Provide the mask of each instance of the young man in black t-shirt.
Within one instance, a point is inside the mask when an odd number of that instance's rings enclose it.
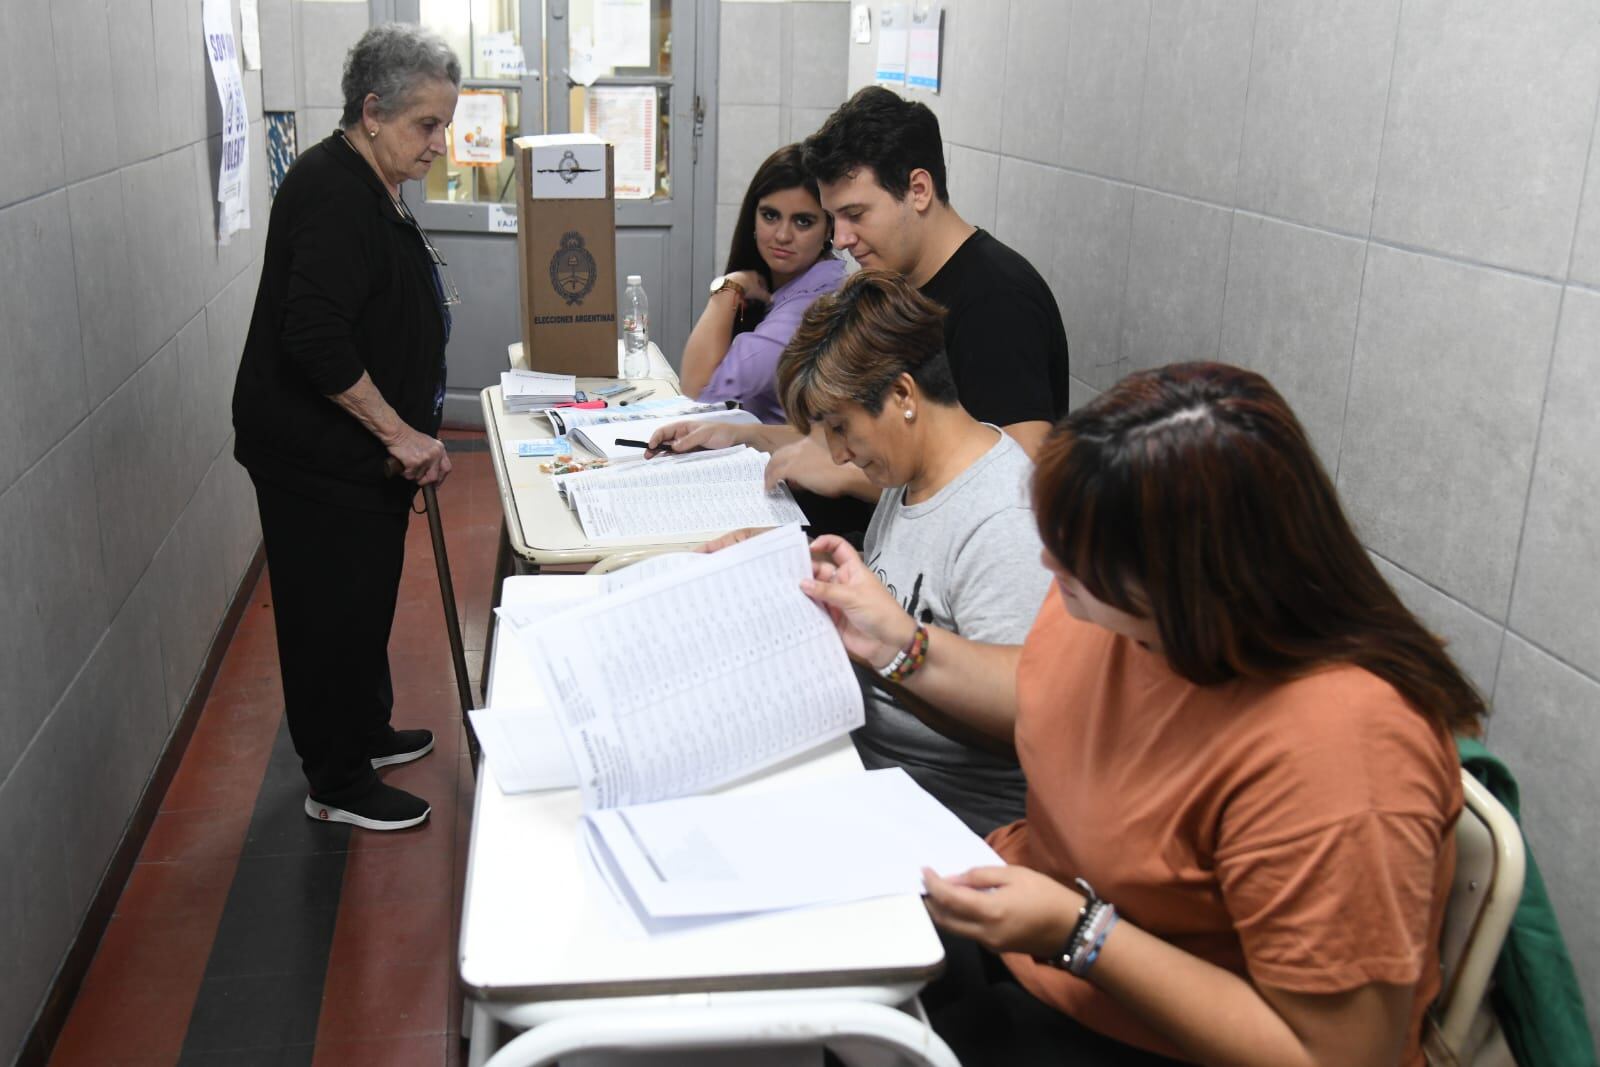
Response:
[[[962,405],[977,419],[1002,426],[1031,453],[1067,405],[1068,345],[1057,304],[1039,273],[1021,256],[988,233],[965,222],[949,203],[939,121],[925,105],[906,100],[886,89],[869,86],[837,109],[803,145],[804,166],[818,181],[824,208],[834,217],[834,247],[849,251],[862,267],[895,271],[947,309],[946,346]]]
[[[822,203],[833,219],[833,246],[850,252],[863,269],[882,269],[902,274],[925,295],[946,307],[945,341],[961,405],[977,419],[1000,426],[1032,455],[1068,402],[1068,345],[1058,307],[1046,283],[1028,261],[990,234],[967,223],[949,204],[942,141],[936,116],[927,107],[879,87],[867,87],[840,106],[802,146],[804,167],[818,180]],[[849,497],[876,503],[880,490],[851,465],[836,466],[823,445],[786,427],[728,427],[724,424],[682,424],[657,433],[659,451],[721,446],[741,440],[774,453],[766,471],[769,485],[780,480],[823,497]],[[824,515],[814,528],[846,533],[866,516],[847,509]],[[809,497],[803,506],[815,521],[823,503]]]

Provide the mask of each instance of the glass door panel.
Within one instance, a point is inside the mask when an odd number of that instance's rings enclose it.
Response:
[[[426,180],[427,201],[459,203],[515,203],[516,191],[512,183],[515,166],[514,152],[510,148],[511,140],[522,135],[521,94],[519,89],[473,89],[466,91],[497,95],[503,100],[504,128],[500,136],[500,163],[476,164],[459,160],[453,150],[455,139],[471,133],[453,127],[449,134],[452,141],[452,151],[435,160]]]
[[[469,103],[482,103],[483,96],[498,96],[502,128],[483,130],[479,121],[474,130],[451,129],[451,151],[436,160],[423,185],[427,202],[465,204],[505,203],[516,199],[513,185],[514,156],[509,150],[509,140],[523,133],[522,88],[527,72],[523,49],[521,0],[419,0],[419,21],[442,35],[461,61],[463,98],[458,110],[458,127]],[[456,148],[483,144],[486,136],[496,149],[490,154],[466,152],[463,158]]]

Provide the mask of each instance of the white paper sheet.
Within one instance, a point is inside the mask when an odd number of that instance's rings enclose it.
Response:
[[[662,918],[735,914],[921,892],[923,866],[949,876],[974,867],[1004,864],[988,845],[899,768],[843,776],[752,795],[702,796],[586,813],[584,817],[630,896],[648,917]]]
[[[513,30],[480,35],[476,41],[477,63],[477,77],[494,79],[523,77],[525,70],[525,56]]]
[[[227,245],[233,233],[249,227],[248,150],[249,121],[229,0],[203,0],[202,19],[206,50],[223,118],[221,150],[218,178],[218,244]]]
[[[450,147],[453,160],[461,166],[493,166],[501,164],[505,158],[505,97],[499,92],[467,89],[459,93],[450,130]]]
[[[578,786],[577,774],[562,739],[559,722],[549,706],[521,708],[488,708],[471,710],[469,716],[490,769],[503,793],[514,794]]]
[[[864,713],[859,687],[830,619],[798,589],[811,570],[806,540],[797,527],[783,527],[708,556],[691,571],[662,575],[538,621],[501,612],[501,622],[520,644],[561,719],[587,808],[596,809],[691,794],[749,775],[861,725]]]
[[[258,0],[239,0],[240,22],[240,41],[246,70],[261,70]]]
[[[874,76],[876,84],[896,88],[903,87],[906,82],[910,21],[909,8],[906,3],[889,3],[880,8],[877,59]]]
[[[656,192],[658,91],[652,86],[592,87],[588,92],[584,115],[584,132],[596,135],[614,146],[614,194],[617,199],[651,199]]]
[[[502,401],[507,411],[513,413],[524,413],[550,407],[554,404],[574,402],[576,394],[576,376],[516,369],[501,372]]]
[[[938,93],[940,85],[940,68],[943,10],[940,4],[914,11],[910,28],[906,78],[907,87]]]
[[[651,0],[596,0],[594,7],[596,52],[597,58],[602,64],[612,67],[653,67],[651,52]]]
[[[853,6],[852,13],[852,37],[854,43],[863,45],[872,43],[870,5],[863,3],[858,3]]]

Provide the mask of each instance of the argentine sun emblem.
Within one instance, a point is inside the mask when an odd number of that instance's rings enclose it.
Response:
[[[549,274],[553,289],[570,305],[581,304],[594,287],[597,274],[597,266],[593,256],[585,246],[583,236],[574,230],[563,235],[558,249],[550,261]]]

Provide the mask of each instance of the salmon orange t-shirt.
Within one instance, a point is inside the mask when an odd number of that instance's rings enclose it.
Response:
[[[995,831],[989,841],[1008,862],[1037,869],[1065,883],[1082,876],[1127,920],[1177,947],[1259,984],[1307,994],[1333,994],[1376,982],[1417,987],[1403,1064],[1419,1064],[1422,1016],[1439,987],[1438,941],[1454,863],[1454,823],[1463,803],[1458,758],[1447,734],[1424,719],[1387,683],[1357,666],[1332,666],[1290,682],[1239,681],[1200,687],[1174,673],[1163,658],[1133,641],[1071,617],[1053,588],[1025,644],[1018,672],[1017,750],[1028,782],[1027,819]],[[1081,1022],[1113,1038],[1173,1057],[1180,1052],[1095,986],[1023,955],[1004,958],[1024,988]]]

